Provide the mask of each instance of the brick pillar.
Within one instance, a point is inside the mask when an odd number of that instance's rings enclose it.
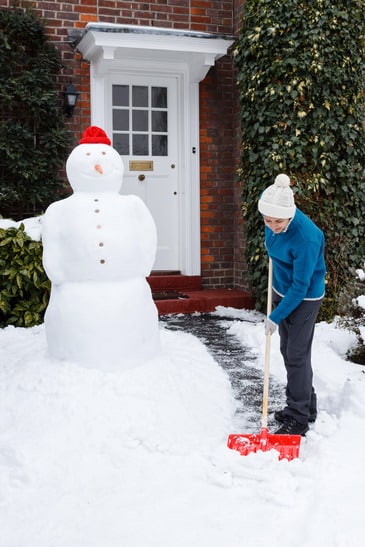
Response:
[[[200,125],[201,177],[201,220],[202,280],[203,286],[214,288],[223,287],[233,287],[234,229],[234,179],[235,167],[234,158],[233,99],[232,62],[228,55],[217,62],[215,66],[211,68],[206,78],[200,85]]]

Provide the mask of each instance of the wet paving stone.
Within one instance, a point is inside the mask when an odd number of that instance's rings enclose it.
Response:
[[[232,386],[232,391],[237,403],[237,407],[234,425],[238,428],[236,432],[259,432],[261,425],[263,379],[263,370],[257,369],[254,365],[257,358],[250,348],[245,347],[236,336],[228,332],[229,328],[233,321],[241,321],[236,318],[220,316],[213,314],[190,314],[168,315],[160,317],[160,321],[170,330],[189,332],[196,336],[207,348],[216,361],[227,373]],[[277,424],[273,418],[273,411],[284,405],[284,386],[270,378],[269,399],[269,411],[268,424],[270,429],[274,428]]]

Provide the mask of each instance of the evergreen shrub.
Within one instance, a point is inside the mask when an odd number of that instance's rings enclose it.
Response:
[[[16,8],[0,9],[0,195],[0,215],[6,218],[13,218],[17,220],[40,213],[55,199],[55,194],[63,191],[64,183],[58,178],[58,173],[64,162],[69,144],[69,136],[65,128],[62,107],[56,88],[56,78],[62,66],[58,51],[48,40],[42,23],[29,8]]]
[[[359,267],[365,257],[365,193],[364,172],[365,144],[363,124],[364,116],[364,38],[365,22],[362,0],[324,0],[310,1],[288,0],[245,0],[242,25],[234,51],[234,56],[237,68],[242,133],[241,158],[238,174],[242,184],[242,206],[246,238],[246,259],[248,266],[248,280],[257,297],[258,306],[263,312],[266,298],[267,272],[267,255],[264,247],[263,222],[257,210],[257,202],[262,191],[273,182],[277,174],[284,173],[290,175],[298,206],[324,230],[326,241],[327,285],[326,297],[321,311],[322,319],[331,319],[336,312],[339,295],[351,277],[351,269]]]
[[[352,281],[342,290],[339,300],[339,312],[340,316],[339,323],[341,327],[346,328],[354,332],[357,338],[357,345],[349,350],[347,357],[351,361],[365,366],[365,312],[363,299],[365,299],[365,262],[362,269],[360,268],[352,272]]]
[[[49,298],[50,284],[42,265],[42,242],[32,240],[24,231],[24,224],[21,224],[19,229],[15,228],[0,229],[0,327],[11,325],[19,327],[30,327],[42,323]]]

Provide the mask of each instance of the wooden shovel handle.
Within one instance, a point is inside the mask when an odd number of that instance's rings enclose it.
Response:
[[[265,355],[264,378],[263,394],[262,413],[262,429],[267,429],[268,402],[269,380],[270,356],[270,346],[271,334],[266,334]],[[267,307],[267,317],[271,314],[272,306],[272,261],[269,257],[268,278]]]
[[[267,316],[271,315],[272,309],[272,283],[273,271],[272,260],[273,259],[269,258],[268,271],[268,284],[267,305]]]

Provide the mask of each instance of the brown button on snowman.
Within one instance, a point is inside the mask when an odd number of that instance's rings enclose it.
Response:
[[[53,203],[48,208],[42,221],[43,265],[52,284],[49,304],[45,316],[45,325],[49,357],[107,370],[119,370],[140,364],[156,356],[160,350],[158,315],[146,278],[150,273],[155,258],[157,243],[156,226],[149,211],[141,199],[133,195],[124,196],[119,193],[123,180],[123,165],[120,155],[111,145],[109,138],[101,128],[92,126],[85,130],[79,144],[71,153],[66,164],[66,171],[73,193],[70,197]]]

